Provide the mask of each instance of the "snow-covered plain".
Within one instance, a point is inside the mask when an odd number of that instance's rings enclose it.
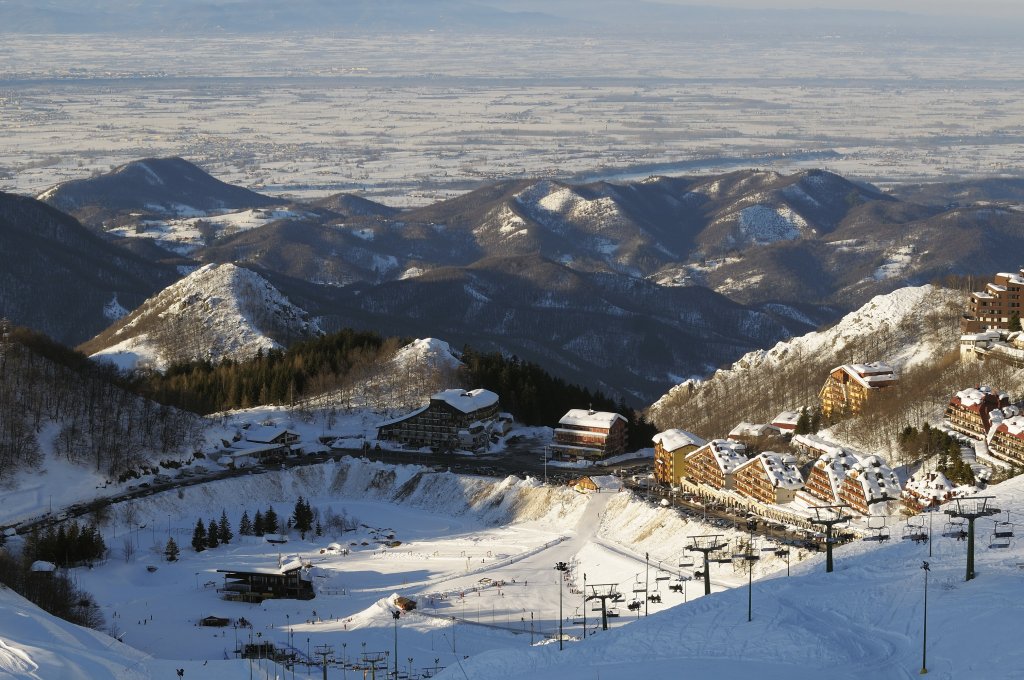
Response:
[[[145,156],[181,154],[226,181],[276,194],[311,197],[342,191],[359,191],[393,205],[425,204],[496,178],[549,176],[559,178],[643,178],[653,173],[690,174],[758,166],[785,169],[814,166],[880,182],[972,175],[1018,175],[1024,155],[1018,140],[1022,91],[1014,85],[1024,63],[1024,48],[1016,41],[950,47],[921,39],[895,40],[885,32],[868,39],[833,35],[790,41],[767,35],[762,41],[653,39],[641,45],[626,39],[425,35],[407,36],[233,36],[112,42],[101,36],[61,36],[58,52],[52,36],[6,35],[0,96],[5,133],[0,140],[0,190],[36,194],[55,184]]]

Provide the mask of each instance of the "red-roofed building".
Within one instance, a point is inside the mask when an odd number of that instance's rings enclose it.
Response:
[[[982,439],[986,438],[991,428],[991,415],[993,411],[1010,405],[1009,396],[1005,393],[998,393],[987,386],[980,386],[959,391],[954,395],[945,411],[944,417],[950,428],[971,437]]]
[[[1014,464],[1024,464],[1024,416],[1018,415],[1003,420],[993,431],[988,447],[991,454],[1001,459]]]

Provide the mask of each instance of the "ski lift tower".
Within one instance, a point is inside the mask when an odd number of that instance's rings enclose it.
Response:
[[[974,543],[975,533],[974,526],[976,518],[997,515],[1001,510],[987,506],[987,502],[994,496],[975,496],[954,499],[955,507],[944,512],[952,517],[967,519],[968,524],[967,539],[967,551],[966,582],[975,578],[974,564]]]
[[[704,584],[705,595],[710,595],[711,591],[709,568],[710,570],[710,561],[709,557],[710,553],[719,551],[728,546],[722,535],[702,535],[691,537],[692,544],[686,550],[695,552],[699,552],[703,554]]]
[[[585,596],[586,601],[599,600],[601,604],[601,616],[602,630],[608,630],[607,600],[614,600],[619,596],[618,589],[618,584],[588,584],[589,594]]]
[[[833,572],[833,545],[835,541],[833,534],[833,527],[838,524],[845,523],[852,519],[851,515],[844,514],[843,509],[850,507],[846,505],[829,505],[827,506],[816,506],[812,508],[815,512],[816,518],[808,520],[813,524],[818,524],[823,525],[826,529],[826,572],[829,573]]]
[[[323,680],[327,680],[327,670],[329,659],[332,663],[334,650],[332,646],[327,644],[319,645],[314,648],[315,655],[321,657],[321,663],[323,676]]]
[[[755,542],[753,533],[757,527],[757,521],[752,519],[747,521],[747,527],[750,533],[748,541],[741,541],[738,547],[740,549],[732,554],[732,560],[735,566],[748,570],[748,622],[752,622],[752,574],[755,562],[760,559],[759,549]]]
[[[362,664],[364,668],[364,678],[366,669],[371,671],[371,680],[376,680],[376,670],[386,671],[386,660],[389,652],[362,652],[361,657]]]

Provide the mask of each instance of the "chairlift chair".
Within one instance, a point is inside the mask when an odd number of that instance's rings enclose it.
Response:
[[[927,540],[927,532],[923,524],[911,523],[909,519],[902,531],[902,538],[905,540],[910,540],[917,542]]]
[[[645,583],[640,581],[638,577],[633,586],[633,592],[636,593],[647,592],[647,587]]]
[[[620,613],[617,607],[613,607],[606,612],[607,617],[611,618],[620,616]]]
[[[1000,521],[995,524],[993,536],[997,538],[1004,539],[1012,538],[1014,535],[1014,525],[1007,521]]]
[[[678,564],[679,568],[686,568],[693,567],[695,564],[694,558],[689,556],[685,556],[681,558]]]
[[[602,610],[602,605],[600,601],[601,600],[595,600],[591,606],[591,611],[597,612],[601,612]]]
[[[966,521],[961,518],[952,518],[945,523],[941,534],[946,537],[957,538],[965,531]]]
[[[665,581],[671,579],[671,574],[666,570],[659,569],[656,574],[655,581]]]
[[[580,612],[579,608],[576,608],[573,618],[573,622],[575,625],[579,625],[583,624],[585,620],[583,616]]]

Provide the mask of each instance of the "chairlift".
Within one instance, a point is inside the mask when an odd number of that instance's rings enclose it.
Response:
[[[610,618],[615,617],[619,617],[620,615],[618,608],[613,607],[606,612],[606,616]]]
[[[966,520],[962,518],[952,518],[945,523],[941,534],[946,537],[959,538],[965,533],[966,527]]]
[[[1011,537],[1000,537],[993,533],[990,538],[989,549],[1006,549],[1010,547],[1011,541]]]
[[[641,608],[642,604],[639,600],[633,599],[627,606],[628,611],[636,611]]]
[[[580,612],[579,608],[577,606],[572,620],[575,625],[582,625],[585,621],[584,616]]]
[[[905,540],[911,540],[915,542],[922,542],[927,540],[928,536],[927,532],[923,524],[912,523],[909,519],[902,531],[902,538]]]
[[[602,610],[602,605],[600,600],[594,600],[593,604],[591,606],[591,611],[597,612],[601,612]]]
[[[781,557],[785,557],[790,554],[790,550],[788,546],[776,546],[774,550],[775,555]]]
[[[1012,538],[1014,535],[1014,525],[1007,521],[1000,521],[995,524],[993,536],[997,538],[1004,539]]]
[[[656,574],[655,581],[665,581],[671,579],[671,574],[667,570],[659,569]]]
[[[633,592],[636,593],[647,592],[647,587],[645,583],[639,580],[638,576],[633,586]]]
[[[619,592],[615,592],[610,600],[614,603],[619,603],[623,602],[625,598],[623,594]]]
[[[694,558],[689,556],[685,556],[681,558],[678,564],[679,568],[686,568],[693,567],[695,564]]]

